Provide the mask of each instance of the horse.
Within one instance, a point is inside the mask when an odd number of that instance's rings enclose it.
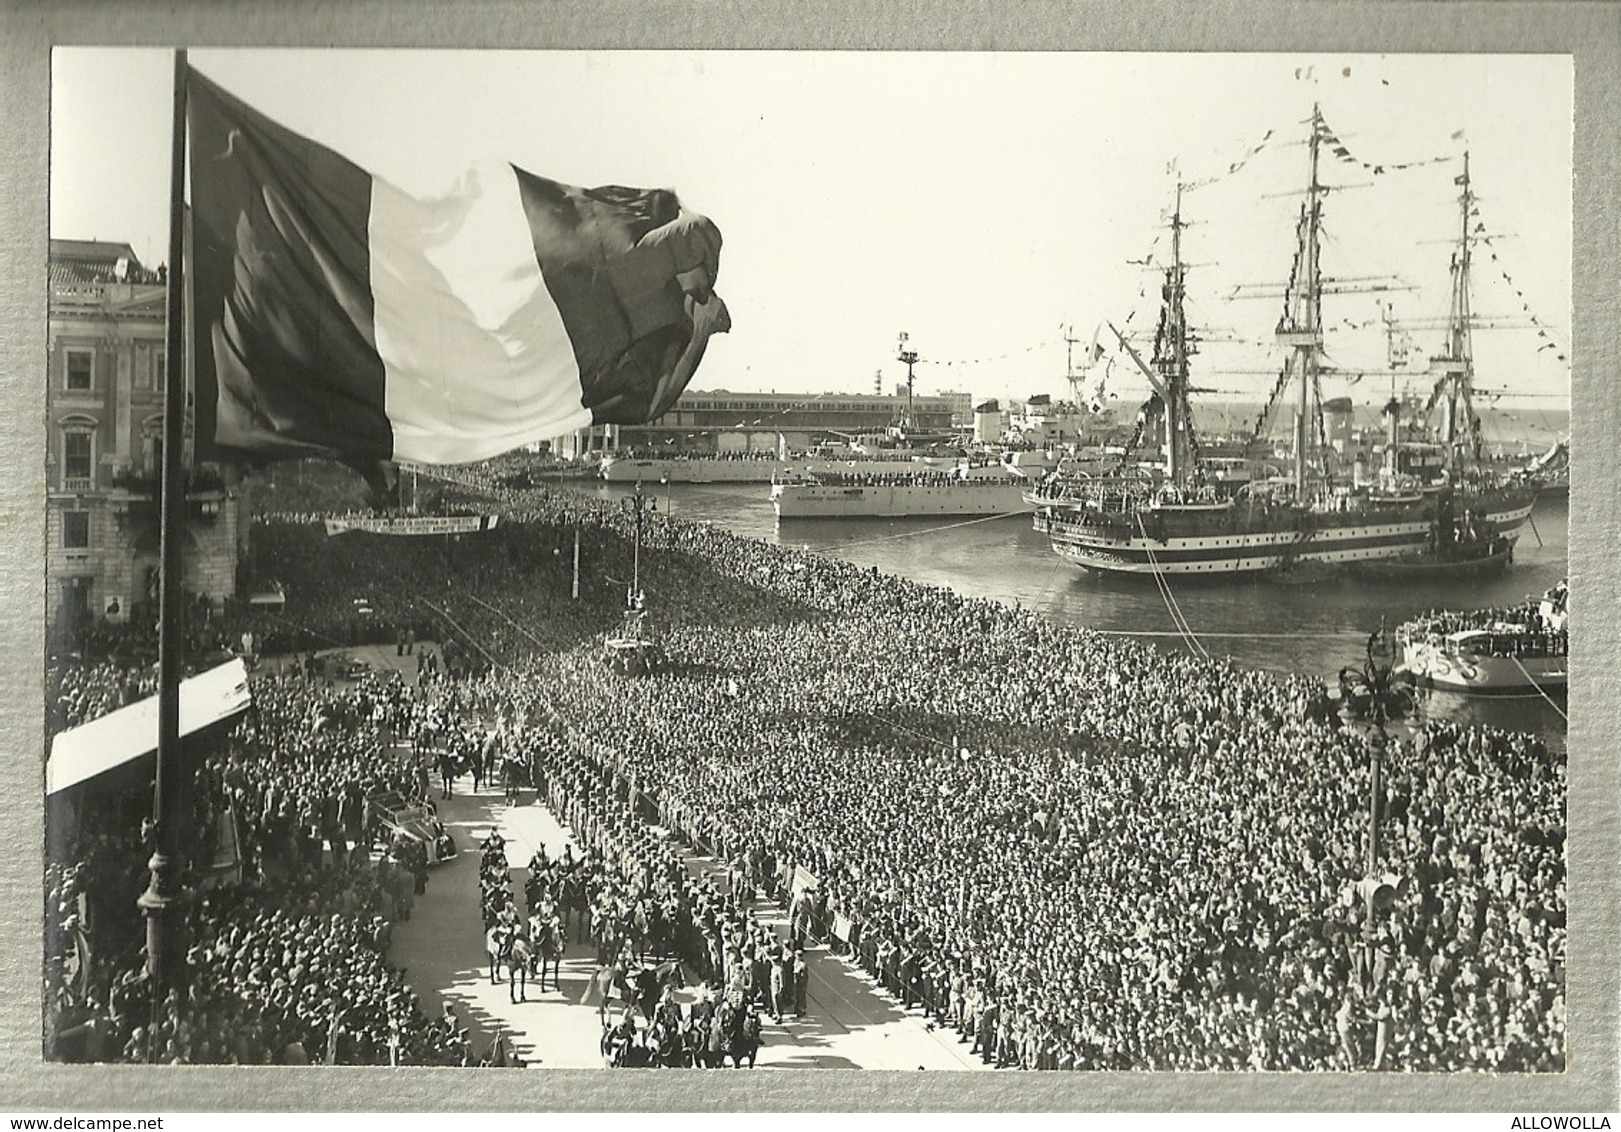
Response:
[[[555,917],[534,921],[539,923],[534,936],[535,958],[539,968],[539,987],[544,993],[546,985],[546,973],[549,966],[552,971],[554,989],[561,991],[560,964],[565,951],[565,941],[561,927]]]
[[[685,984],[680,962],[676,960],[670,960],[657,965],[644,967],[636,975],[635,1004],[650,1021],[666,990],[684,988]]]
[[[513,942],[517,934],[515,930],[499,922],[488,928],[485,935],[485,948],[490,964],[490,981],[492,985],[498,982],[497,972],[500,965],[510,962]]]
[[[516,758],[508,757],[503,764],[503,781],[505,792],[505,800],[510,805],[516,805],[520,799],[523,779],[523,766]]]
[[[509,942],[507,959],[508,969],[509,997],[512,1002],[527,1001],[527,981],[536,960],[536,954],[530,943],[522,934],[514,932]]]
[[[760,1016],[756,1010],[749,1008],[733,1012],[727,1031],[727,1045],[726,1054],[732,1057],[735,1068],[742,1068],[745,1057],[749,1068],[754,1069],[759,1048],[762,1043]]]
[[[653,1026],[650,1032],[655,1067],[682,1068],[687,1066],[687,1053],[683,1033],[679,1025],[671,1025],[661,1021]]]
[[[566,872],[563,878],[559,895],[559,909],[565,934],[571,921],[577,916],[576,942],[583,943],[587,941],[590,927],[590,905],[586,879],[577,868]]]
[[[580,1000],[583,1005],[594,996],[599,999],[599,1022],[605,1023],[613,999],[617,997],[621,1008],[627,1012],[634,1001],[634,994],[623,969],[615,965],[606,965],[599,968],[588,981],[586,995]]]

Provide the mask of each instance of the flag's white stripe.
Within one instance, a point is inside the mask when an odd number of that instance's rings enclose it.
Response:
[[[491,162],[472,171],[451,195],[420,201],[375,178],[368,226],[376,346],[385,367],[385,411],[393,426],[395,457],[429,463],[453,463],[486,458],[538,439],[559,436],[590,424],[591,413],[582,406],[578,368],[566,329],[542,278],[511,166]]]

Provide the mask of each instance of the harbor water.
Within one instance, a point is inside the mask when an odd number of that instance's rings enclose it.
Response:
[[[1331,681],[1343,666],[1364,664],[1367,638],[1383,621],[1390,627],[1427,610],[1515,605],[1568,577],[1566,499],[1540,498],[1517,544],[1513,561],[1499,576],[1401,584],[1348,578],[1313,584],[1288,585],[1262,580],[1175,579],[1165,591],[1151,578],[1118,578],[1091,573],[1059,560],[1027,515],[975,520],[776,520],[767,485],[645,484],[642,492],[656,496],[658,508],[682,520],[713,523],[741,535],[811,550],[957,592],[1035,610],[1059,623],[1132,636],[1168,649],[1193,649],[1178,628],[1176,612],[1211,656],[1228,656],[1242,666],[1283,673],[1308,673]],[[1555,750],[1566,745],[1563,693],[1481,697],[1435,692],[1426,694],[1421,709],[1426,716],[1536,732]],[[634,493],[635,485],[584,482],[571,486],[604,501]]]

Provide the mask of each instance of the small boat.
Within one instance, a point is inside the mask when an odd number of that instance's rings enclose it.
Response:
[[[1569,680],[1568,583],[1562,582],[1542,596],[1513,609],[1440,612],[1405,623],[1396,633],[1402,650],[1402,668],[1422,687],[1477,693],[1512,692],[1565,688]]]
[[[1342,568],[1331,563],[1310,559],[1295,559],[1265,572],[1261,576],[1267,582],[1280,585],[1314,585],[1337,581],[1342,575]]]
[[[1512,559],[1512,543],[1506,536],[1494,535],[1482,539],[1456,543],[1444,551],[1426,551],[1421,553],[1347,564],[1346,569],[1356,576],[1368,579],[1422,581],[1484,576],[1502,571]]]

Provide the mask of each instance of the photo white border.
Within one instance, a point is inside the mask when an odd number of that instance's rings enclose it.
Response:
[[[11,797],[0,809],[0,1110],[65,1112],[146,1111],[880,1110],[1247,1111],[1251,1110],[1613,1112],[1621,1107],[1621,887],[1621,766],[1615,672],[1621,536],[1621,408],[1617,408],[1621,177],[1621,13],[1615,3],[1298,0],[1175,2],[923,0],[877,5],[759,0],[511,0],[204,3],[150,0],[17,1],[0,13],[0,367],[5,412],[0,415],[0,600],[7,645],[0,653],[0,761]],[[1282,53],[1556,53],[1574,56],[1576,117],[1572,423],[1575,478],[1570,497],[1571,586],[1580,617],[1570,695],[1568,1071],[1542,1076],[1350,1074],[907,1074],[877,1071],[787,1071],[751,1074],[542,1071],[516,1075],[439,1070],[87,1067],[46,1064],[40,1057],[40,974],[43,825],[44,467],[49,49],[71,45],[1154,51],[1264,51]],[[1187,97],[1175,89],[1122,92],[1138,99]]]

